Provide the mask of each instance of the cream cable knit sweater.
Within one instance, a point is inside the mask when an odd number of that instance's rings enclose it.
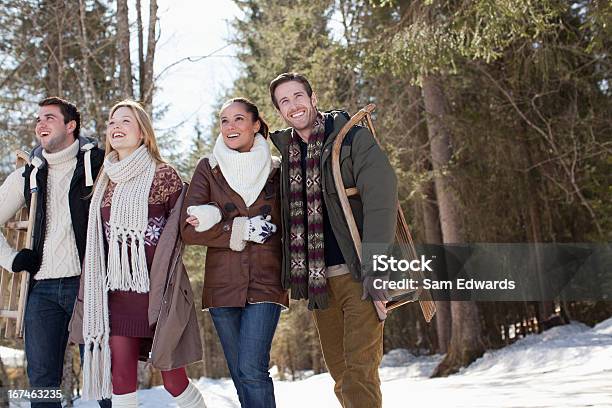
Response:
[[[35,275],[35,279],[49,279],[80,275],[80,267],[77,248],[71,221],[68,195],[70,184],[77,162],[76,156],[79,148],[79,142],[75,141],[71,146],[59,152],[52,154],[42,152],[48,164],[47,214],[46,231],[42,262],[39,272]],[[23,169],[19,169],[11,173],[0,187],[0,224],[4,224],[21,208],[25,205],[25,199],[23,194],[24,186]],[[17,253],[6,241],[4,236],[0,233],[0,266],[11,271],[12,263]]]
[[[72,224],[68,197],[71,181],[76,167],[79,144],[78,139],[69,147],[59,152],[51,154],[43,151],[43,156],[47,161],[48,169],[46,211],[47,209],[46,231],[40,271],[34,276],[37,280],[76,276],[80,274],[81,270],[75,238]]]

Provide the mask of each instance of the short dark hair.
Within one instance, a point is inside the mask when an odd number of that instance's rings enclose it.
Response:
[[[81,118],[80,113],[76,105],[68,101],[58,97],[48,97],[39,102],[39,107],[54,105],[59,106],[61,112],[64,118],[64,123],[66,124],[73,120],[77,123],[73,134],[76,140],[80,135],[80,130]]]
[[[271,99],[276,109],[279,109],[278,103],[275,98],[274,94],[277,87],[282,84],[291,81],[295,81],[303,84],[306,90],[308,96],[311,97],[313,92],[312,88],[307,78],[303,75],[299,73],[293,72],[291,73],[282,73],[272,80],[269,87]]]
[[[238,97],[230,99],[223,104],[221,110],[233,103],[241,103],[246,108],[247,112],[251,113],[254,122],[259,120],[260,124],[260,128],[259,132],[263,137],[267,139],[269,132],[269,127],[265,120],[260,115],[258,107],[252,102],[248,99],[243,97]]]

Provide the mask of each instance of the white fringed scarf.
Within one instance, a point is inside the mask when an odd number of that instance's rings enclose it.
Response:
[[[249,152],[240,152],[226,146],[222,135],[219,135],[213,150],[213,155],[219,165],[221,171],[232,190],[242,197],[247,207],[254,203],[262,190],[268,178],[271,171],[271,155],[269,146],[266,140],[259,132],[255,137],[254,143]]]
[[[106,157],[100,178],[94,190],[90,206],[85,259],[84,264],[84,300],[83,333],[85,344],[83,371],[84,384],[83,391],[83,399],[99,400],[112,397],[109,333],[108,290],[133,291],[146,294],[149,290],[149,280],[145,249],[145,234],[148,223],[148,199],[157,165],[144,145],[119,162],[117,152],[112,152]],[[101,204],[110,179],[116,184],[111,203],[110,226],[110,238],[108,242],[108,262],[105,261],[104,232],[101,215]],[[128,245],[131,249],[128,257]]]

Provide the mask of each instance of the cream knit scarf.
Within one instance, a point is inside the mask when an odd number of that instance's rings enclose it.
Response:
[[[266,140],[259,132],[255,137],[254,144],[249,152],[241,152],[228,148],[225,143],[222,135],[219,135],[213,150],[213,155],[220,167],[222,173],[231,188],[242,197],[247,207],[251,206],[256,200],[263,188],[268,178],[271,171],[271,155],[269,146]]]
[[[109,336],[108,290],[133,291],[146,294],[149,290],[149,279],[145,251],[145,234],[148,223],[148,199],[156,168],[156,164],[144,144],[124,160],[119,161],[117,152],[112,152],[106,157],[100,178],[95,188],[90,205],[86,250],[84,265],[84,302],[83,333],[85,344],[83,371],[84,384],[83,393],[84,399],[98,400],[112,397]],[[108,263],[105,258],[104,235],[100,208],[110,179],[116,184],[111,203],[110,228],[110,238],[108,242]],[[128,245],[131,250],[128,257]]]

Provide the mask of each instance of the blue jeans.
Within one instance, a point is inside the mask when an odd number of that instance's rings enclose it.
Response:
[[[248,304],[244,307],[219,307],[210,309],[211,316],[222,345],[229,370],[243,408],[276,408],[273,383],[269,375],[269,365],[271,345],[281,312],[281,306],[273,303],[258,303],[256,304]]]
[[[76,277],[40,280],[32,280],[28,296],[24,322],[25,351],[27,362],[27,373],[31,387],[52,387],[59,388],[62,380],[64,356],[68,338],[68,327],[78,292],[80,279]],[[54,407],[61,407],[61,402],[32,402],[31,408]]]
[[[68,339],[68,327],[79,290],[80,276],[75,277],[39,280],[32,280],[27,300],[24,323],[25,350],[27,362],[27,373],[31,387],[60,387],[63,373],[64,356]],[[31,402],[31,408],[58,408],[63,405],[59,402]],[[104,403],[99,403],[103,407],[111,406]]]

